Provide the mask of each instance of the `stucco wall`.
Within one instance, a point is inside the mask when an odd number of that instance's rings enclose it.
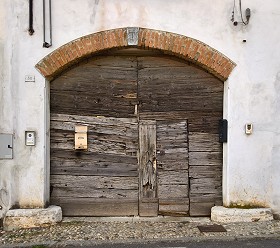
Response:
[[[47,149],[48,139],[47,118],[48,84],[34,67],[37,62],[50,52],[62,45],[81,36],[103,30],[131,26],[143,27],[177,33],[197,39],[213,47],[233,60],[237,65],[225,84],[224,116],[229,122],[229,134],[228,143],[224,145],[224,169],[223,180],[224,204],[248,204],[272,207],[274,211],[280,213],[280,169],[278,165],[280,160],[280,95],[280,49],[279,45],[280,33],[280,6],[277,0],[256,1],[242,0],[243,8],[251,8],[252,16],[248,26],[234,26],[230,20],[234,0],[222,0],[208,1],[202,0],[190,1],[144,0],[140,1],[130,0],[70,0],[52,1],[53,29],[53,46],[49,48],[42,48],[43,40],[42,1],[34,1],[34,36],[28,36],[28,0],[1,0],[0,5],[0,97],[0,133],[14,133],[14,160],[0,160],[0,187],[1,193],[0,203],[3,207],[0,216],[9,208],[14,205],[22,207],[42,207],[48,199],[48,153]],[[37,135],[36,147],[25,147],[24,138],[25,130],[35,130]],[[244,134],[244,123],[254,123],[253,135],[248,136]],[[24,82],[25,75],[35,75],[36,82]]]

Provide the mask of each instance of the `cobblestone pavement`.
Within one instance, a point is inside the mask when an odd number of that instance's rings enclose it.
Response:
[[[93,242],[107,241],[114,242],[118,241],[122,242],[126,240],[133,241],[164,239],[164,240],[179,239],[201,240],[210,239],[225,239],[264,238],[280,238],[280,221],[277,220],[265,222],[239,223],[222,224],[228,232],[214,233],[201,233],[197,227],[199,225],[208,225],[215,224],[206,218],[202,218],[194,221],[170,221],[166,222],[160,221],[131,221],[93,222],[82,220],[78,221],[74,219],[66,220],[58,224],[51,226],[38,228],[22,229],[15,231],[6,231],[0,230],[0,247],[20,247],[32,244],[31,247],[44,247],[48,246],[57,247],[62,247],[71,242],[85,242],[89,241]],[[44,244],[47,246],[35,246],[35,244]]]

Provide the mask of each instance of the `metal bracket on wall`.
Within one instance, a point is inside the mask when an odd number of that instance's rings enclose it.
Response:
[[[48,5],[46,6],[45,0],[43,0],[43,41],[43,47],[48,48],[52,46],[52,17],[51,4],[51,0],[48,1]],[[49,17],[48,15],[49,25],[49,42],[46,42],[46,9],[48,9]]]
[[[33,26],[33,0],[29,0],[29,30],[28,28],[29,35],[33,35],[34,31],[35,33]]]

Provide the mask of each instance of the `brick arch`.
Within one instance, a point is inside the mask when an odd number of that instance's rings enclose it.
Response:
[[[235,68],[236,64],[220,52],[200,41],[189,37],[168,32],[143,28],[118,28],[120,29],[107,30],[81,37],[62,46],[52,52],[36,64],[36,67],[39,71],[46,79],[51,80],[67,68],[85,58],[106,50],[114,48],[118,48],[135,47],[145,49],[156,49],[191,62],[200,66],[220,79],[224,81],[228,78],[231,72]]]

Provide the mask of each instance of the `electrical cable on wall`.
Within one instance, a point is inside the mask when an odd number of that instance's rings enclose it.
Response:
[[[246,22],[245,20],[244,22],[242,7],[242,0],[239,0],[239,7],[240,21],[236,21],[235,16],[236,4],[235,0],[234,1],[234,3],[233,8],[231,21],[233,22],[234,26],[237,26],[239,24],[247,25],[249,24],[249,20],[251,16],[251,11],[248,7],[245,11]]]

